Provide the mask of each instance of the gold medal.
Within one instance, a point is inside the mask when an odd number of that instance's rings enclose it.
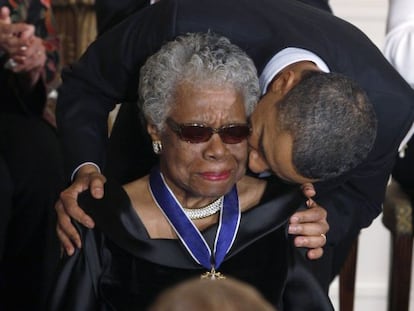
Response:
[[[222,274],[220,272],[216,272],[213,266],[211,270],[212,271],[208,271],[201,275],[200,277],[201,279],[218,280],[225,279],[226,277]]]

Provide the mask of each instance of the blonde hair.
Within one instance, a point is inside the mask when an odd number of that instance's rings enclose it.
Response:
[[[219,280],[203,280],[198,278],[186,281],[168,289],[159,295],[155,302],[147,311],[253,311],[277,311],[255,288],[248,284],[238,280],[230,278]]]

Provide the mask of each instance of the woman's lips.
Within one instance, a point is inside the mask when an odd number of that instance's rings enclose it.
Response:
[[[207,172],[201,173],[201,176],[205,179],[212,181],[220,181],[228,179],[230,175],[230,171],[224,171],[220,172]]]

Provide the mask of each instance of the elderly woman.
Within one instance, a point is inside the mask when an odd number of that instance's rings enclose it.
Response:
[[[65,258],[51,300],[51,310],[145,310],[161,291],[179,282],[196,276],[209,279],[219,279],[230,276],[251,284],[276,307],[282,310],[332,310],[328,299],[292,255],[296,250],[287,240],[286,225],[289,216],[304,199],[298,190],[268,202],[279,194],[277,187],[265,181],[245,176],[247,156],[247,138],[251,132],[248,119],[258,99],[259,90],[255,67],[245,53],[224,38],[209,34],[189,34],[167,44],[156,54],[148,59],[142,70],[139,90],[141,98],[140,105],[145,117],[154,152],[159,155],[159,163],[149,175],[122,186],[108,180],[105,185],[105,198],[96,201],[86,191],[80,199],[80,206],[95,219],[96,229],[91,230],[79,225],[83,246],[73,256]],[[302,291],[292,291],[289,284],[291,278],[302,286]],[[307,294],[319,299],[303,299]]]

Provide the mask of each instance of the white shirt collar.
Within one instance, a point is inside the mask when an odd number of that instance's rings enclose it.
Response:
[[[268,62],[259,78],[260,86],[263,95],[265,93],[269,84],[272,80],[282,69],[291,64],[296,62],[303,61],[309,61],[314,62],[321,71],[326,72],[330,72],[329,68],[323,60],[318,56],[312,52],[304,49],[298,48],[289,47],[282,50],[273,56],[271,60]]]

